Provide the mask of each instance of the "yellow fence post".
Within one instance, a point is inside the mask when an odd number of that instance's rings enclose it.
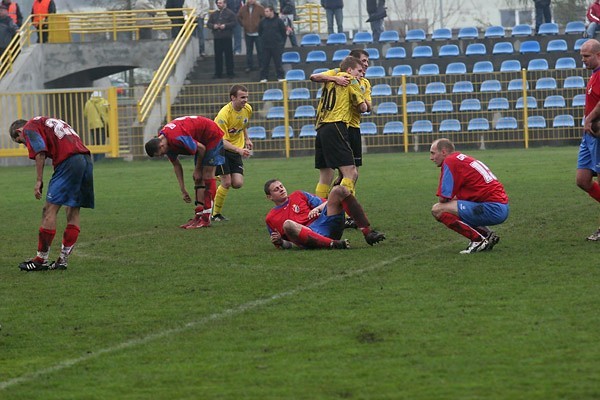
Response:
[[[401,75],[402,98],[402,114],[404,129],[403,139],[404,151],[406,154],[408,151],[408,117],[406,109],[407,100],[406,89],[406,75]]]
[[[119,129],[118,106],[117,93],[116,88],[111,86],[108,90],[109,114],[109,127],[108,132],[110,147],[110,151],[111,157],[115,157],[115,158],[119,156]]]
[[[528,120],[528,105],[527,98],[528,94],[527,87],[527,71],[523,67],[522,72],[522,88],[524,104],[523,111],[523,115],[524,137],[524,144],[526,149],[528,149],[529,136],[527,120]]]

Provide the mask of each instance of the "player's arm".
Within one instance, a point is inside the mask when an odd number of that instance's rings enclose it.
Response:
[[[593,122],[600,117],[600,101],[599,101],[589,114],[585,117],[584,131],[593,135],[596,136],[596,134],[600,135],[600,132],[594,132],[592,125]]]
[[[331,75],[326,72],[322,72],[324,73],[311,74],[309,79],[313,82],[320,83],[334,82],[341,86],[348,86],[352,80],[348,76],[343,76]]]
[[[253,148],[253,143],[249,137],[248,134],[246,126],[243,130],[244,139],[245,143],[245,147],[250,150],[254,149]]]
[[[41,152],[36,154],[35,158],[36,170],[36,183],[34,187],[34,194],[35,198],[39,200],[42,196],[43,180],[43,172],[45,164],[46,156],[46,152]]]
[[[250,150],[246,148],[240,148],[236,146],[235,146],[227,140],[223,138],[223,146],[225,150],[233,152],[238,154],[242,156],[243,157],[249,157],[250,153]]]
[[[183,171],[183,168],[178,158],[174,158],[171,162],[173,166],[175,175],[177,179],[183,198],[183,200],[187,203],[191,202],[191,198],[185,187]]]
[[[283,239],[281,235],[276,231],[273,231],[270,236],[271,240],[271,241],[276,248],[285,249],[290,249],[294,246],[292,242]]]

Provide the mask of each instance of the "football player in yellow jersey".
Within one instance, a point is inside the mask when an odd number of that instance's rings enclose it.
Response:
[[[238,189],[242,187],[244,182],[243,173],[244,173],[243,158],[248,158],[251,154],[253,144],[248,136],[247,129],[252,112],[252,108],[248,103],[248,90],[245,86],[236,84],[231,87],[230,92],[230,102],[221,109],[214,120],[224,133],[223,139],[225,163],[217,168],[216,175],[220,176],[221,181],[215,195],[213,210],[212,221],[223,221],[228,220],[222,214],[222,209],[229,190],[232,187]]]
[[[350,56],[341,61],[340,70],[336,76],[349,78],[350,82],[347,86],[339,85],[332,81],[325,84],[323,88],[323,92],[318,106],[316,122],[317,136],[315,142],[315,166],[320,172],[319,182],[316,188],[316,194],[321,197],[327,197],[330,186],[334,176],[334,169],[339,169],[343,177],[341,185],[346,187],[352,194],[354,190],[354,183],[359,176],[354,161],[354,156],[348,140],[348,131],[347,127],[352,117],[352,108],[356,108],[361,112],[366,112],[367,106],[358,79],[363,75],[363,67],[359,60]]]

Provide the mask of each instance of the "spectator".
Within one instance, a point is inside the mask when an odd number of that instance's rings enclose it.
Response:
[[[550,5],[552,0],[534,0],[535,7],[536,27],[536,32],[538,32],[539,28],[542,23],[548,23],[552,22],[551,11]]]
[[[0,55],[2,55],[10,43],[12,39],[18,30],[18,26],[14,23],[8,13],[8,9],[2,4],[0,4]]]
[[[176,38],[180,31],[184,22],[183,8],[185,0],[167,0],[165,8],[167,9],[167,14],[171,20],[171,38]],[[172,8],[174,10],[168,10]]]
[[[283,22],[276,14],[273,7],[269,5],[264,8],[265,18],[259,23],[259,34],[261,42],[262,53],[260,82],[267,82],[269,71],[269,63],[273,60],[277,77],[280,81],[284,79],[284,73],[281,58],[286,39],[286,30]]]
[[[48,27],[48,14],[56,14],[56,8],[54,0],[34,0],[31,13],[33,16],[33,23],[38,33],[38,43],[47,43],[49,34]]]
[[[236,18],[235,25],[233,28],[233,50],[236,55],[241,55],[242,27]],[[237,16],[242,5],[243,1],[241,0],[226,0],[227,4],[227,8],[231,10]]]
[[[87,121],[87,126],[92,138],[93,145],[104,145],[106,142],[106,138],[108,133],[109,111],[109,104],[107,100],[102,97],[100,91],[94,91],[89,100],[85,103],[84,110],[84,116]],[[97,161],[104,158],[104,154],[94,154],[93,159]]]
[[[587,11],[587,18],[589,22],[586,32],[584,35],[584,37],[594,38],[597,30],[600,29],[600,0],[595,0],[589,7]]]
[[[366,22],[370,23],[373,36],[374,42],[378,42],[380,35],[384,30],[383,23],[384,18],[387,16],[385,5],[385,0],[367,0],[367,10],[369,17]]]
[[[196,20],[197,26],[195,32],[199,42],[199,53],[201,57],[205,57],[205,37],[204,35],[205,19],[210,9],[210,0],[186,0],[186,6],[191,8],[195,8],[196,12]]]
[[[286,27],[286,33],[290,41],[291,46],[297,47],[298,45],[293,22],[296,16],[295,4],[295,0],[280,0],[280,18],[283,20]]]
[[[259,23],[265,15],[264,11],[264,7],[257,3],[256,0],[247,0],[245,5],[241,7],[237,17],[239,22],[244,29],[246,49],[246,67],[245,72],[249,72],[255,69],[253,55],[254,47],[256,47],[257,59],[257,63],[260,67],[261,53],[261,46],[258,31]]]
[[[2,5],[6,6],[8,10],[8,14],[16,25],[21,28],[23,17],[19,6],[16,2],[9,0],[2,0]]]
[[[145,11],[147,12],[140,12],[135,15],[136,19],[136,23],[138,27],[140,40],[148,39],[152,39],[153,34],[151,24],[152,26],[152,22],[151,18],[155,17],[155,12],[151,12],[154,8],[152,4],[147,0],[137,0],[132,10]]]
[[[343,30],[343,0],[321,0],[321,6],[325,9],[326,13],[327,24],[328,34],[334,33],[333,24],[334,16],[337,26],[337,32],[342,34]]]
[[[234,26],[237,24],[237,16],[227,8],[226,0],[216,0],[217,10],[209,15],[207,25],[208,29],[213,30],[213,42],[215,58],[215,70],[214,79],[218,79],[222,78],[223,66],[223,57],[225,60],[225,66],[228,79],[234,77],[233,51],[232,46],[232,38]]]

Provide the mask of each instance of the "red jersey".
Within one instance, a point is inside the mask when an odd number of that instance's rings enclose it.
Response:
[[[266,222],[269,232],[277,231],[283,236],[284,234],[283,225],[286,220],[291,220],[308,227],[315,219],[310,219],[307,214],[326,200],[303,191],[296,191],[289,195],[287,201],[281,205],[277,206],[270,210],[266,217]]]
[[[585,116],[589,115],[589,114],[594,108],[600,100],[600,68],[596,68],[593,73],[588,82],[586,90],[585,107]]]
[[[90,154],[90,152],[85,146],[76,132],[66,122],[56,118],[43,117],[39,116],[28,121],[23,127],[23,131],[30,159],[35,159],[37,154],[45,151],[46,157],[52,159],[54,168],[72,155],[79,154]]]
[[[496,202],[506,204],[508,203],[508,198],[502,184],[498,181],[496,177],[485,164],[467,155],[458,152],[454,152],[446,157],[441,167],[441,172],[437,195],[439,197],[450,199],[464,200],[478,202]]]
[[[176,158],[178,154],[189,155],[194,155],[197,151],[197,146],[196,141],[205,146],[207,150],[215,148],[223,138],[223,132],[213,120],[200,116],[185,116],[173,120],[162,128],[160,134],[164,135],[167,139],[170,150],[167,154],[171,160]]]

